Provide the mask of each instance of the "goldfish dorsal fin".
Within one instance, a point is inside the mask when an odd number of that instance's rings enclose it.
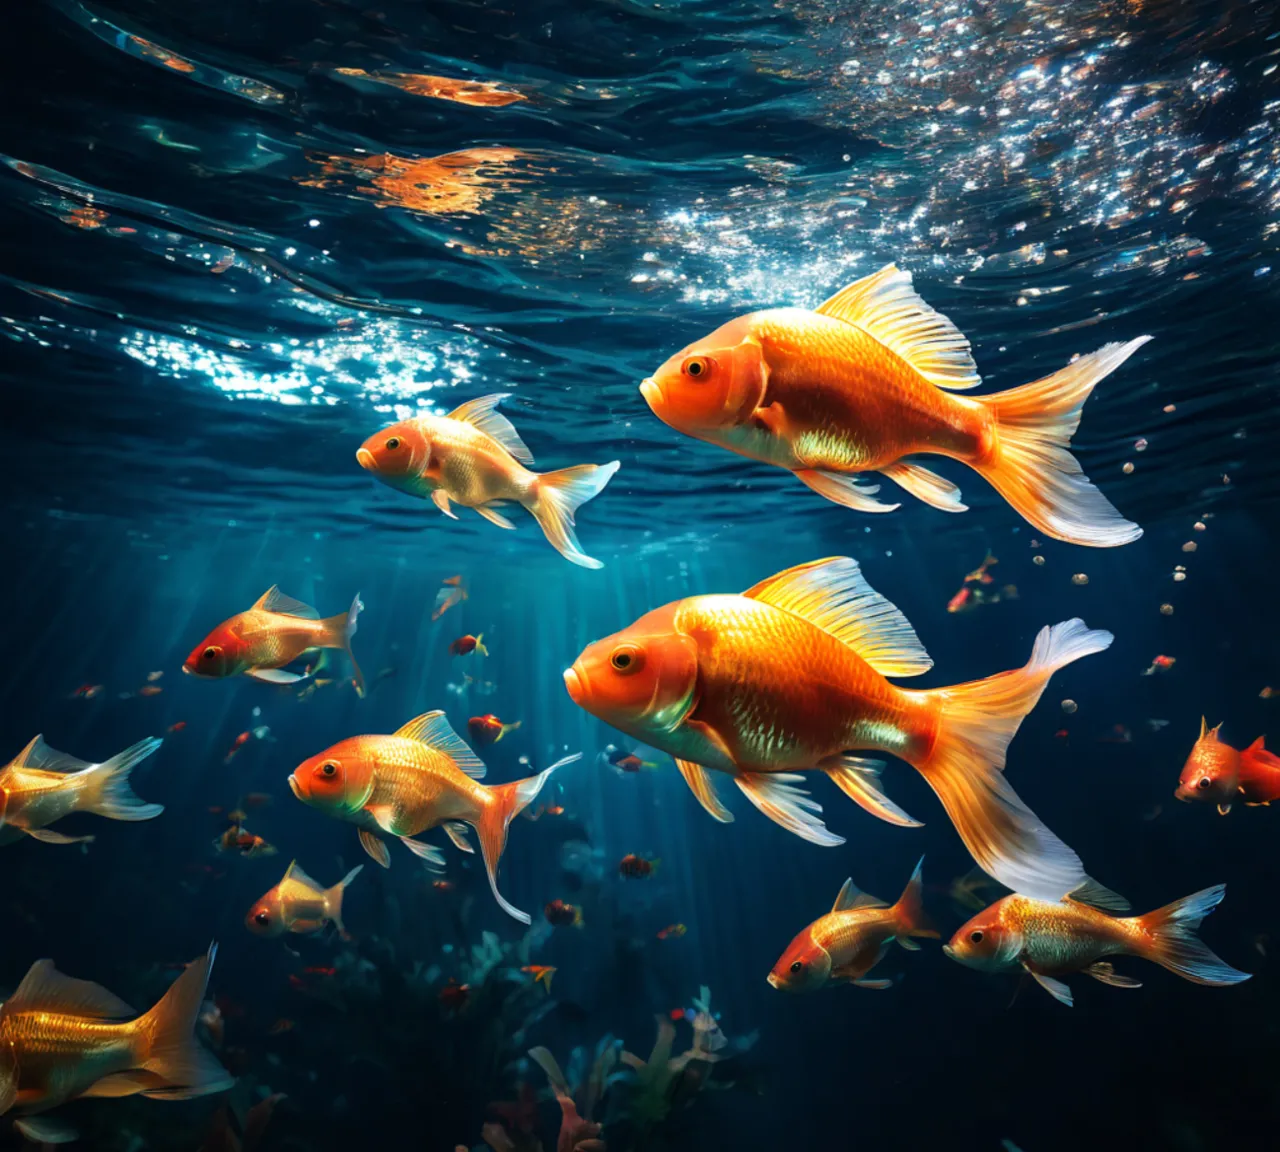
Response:
[[[395,736],[417,741],[449,756],[457,768],[476,780],[484,779],[486,767],[464,741],[454,732],[442,710],[436,710],[422,715],[410,721],[394,733]]]
[[[45,1010],[86,1018],[113,1020],[131,1019],[137,1015],[134,1009],[117,996],[98,984],[66,976],[57,971],[52,960],[44,959],[34,963],[18,987],[3,1005],[4,1014]]]
[[[1266,751],[1265,746],[1265,735],[1260,735],[1243,751],[1248,752],[1262,752]]]
[[[293,860],[290,864],[283,877],[281,883],[292,881],[317,892],[324,890]]]
[[[908,363],[929,382],[943,389],[962,390],[977,386],[981,381],[970,353],[970,343],[948,318],[932,309],[914,290],[910,273],[890,264],[878,272],[848,285],[817,308],[818,313],[854,325],[869,334]]]
[[[1198,739],[1204,739],[1208,731],[1206,718],[1202,715],[1200,733]]]
[[[857,908],[884,908],[888,906],[885,902],[857,888],[850,877],[844,883],[832,907],[831,912],[844,911]]]
[[[253,604],[253,609],[258,609],[277,614],[309,619],[320,619],[316,609],[281,592],[277,586],[273,585]]]
[[[743,593],[745,597],[766,603],[803,618],[849,646],[878,673],[887,676],[915,676],[930,669],[933,663],[902,612],[868,585],[855,559],[837,556],[801,565],[772,576]]]
[[[513,457],[522,464],[531,465],[534,461],[533,456],[510,421],[495,409],[498,404],[509,397],[511,393],[499,393],[477,398],[467,402],[448,414],[448,418],[468,423],[496,441]]]
[[[41,735],[36,735],[11,763],[12,767],[63,773],[75,773],[93,766],[90,763],[54,749],[45,742]]]

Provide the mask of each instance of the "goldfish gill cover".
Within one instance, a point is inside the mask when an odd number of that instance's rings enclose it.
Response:
[[[1280,429],[1275,320],[1280,302],[1280,6],[1270,0],[1002,0],[429,0],[32,1],[6,13],[0,148],[5,650],[0,736],[6,931],[0,966],[0,1147],[67,1139],[107,1152],[368,1149],[623,1152],[830,1147],[908,1149],[1241,1148],[1280,1123],[1275,822],[1280,766],[1255,739],[1280,733],[1276,538]],[[1050,902],[1086,873],[1143,914],[1210,889],[1124,934],[1100,913],[1051,904],[1014,921],[965,844],[992,871]],[[160,1039],[50,1054],[19,1027],[32,1006],[78,1037],[157,1006]],[[704,639],[636,620],[672,601],[748,590],[787,568],[848,556],[705,614]],[[1041,642],[1044,678],[929,695],[1025,665],[1042,627],[1082,619]],[[924,690],[914,716],[840,710],[898,689]],[[983,403],[1064,369],[1050,386]],[[80,1077],[60,1098],[47,1070]],[[881,775],[833,757],[887,760]]]

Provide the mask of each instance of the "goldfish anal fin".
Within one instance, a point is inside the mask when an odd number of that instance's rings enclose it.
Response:
[[[277,586],[273,585],[253,604],[253,609],[258,609],[277,614],[309,619],[319,619],[319,614],[315,608],[281,592]]]
[[[933,663],[905,616],[894,605],[868,585],[855,559],[836,556],[791,568],[757,584],[742,595],[798,615],[849,646],[876,671],[885,676],[914,676],[929,670]]]
[[[886,990],[891,988],[893,984],[892,980],[883,978],[871,979],[858,978],[850,981],[855,986],[869,989],[882,990]]]
[[[921,947],[915,940],[905,936],[898,936],[896,939],[898,944],[907,951],[919,951]]]
[[[499,393],[477,398],[467,402],[448,414],[448,418],[465,422],[490,437],[521,464],[530,465],[534,463],[533,456],[510,421],[496,410],[496,406],[509,397],[511,393]]]
[[[709,814],[718,821],[724,823],[733,822],[734,817],[717,795],[709,771],[701,765],[687,760],[676,758],[675,762],[694,795]]]
[[[476,780],[484,779],[486,767],[464,741],[455,733],[442,710],[435,710],[415,718],[404,725],[393,735],[416,741],[448,756],[459,770]]]
[[[136,1011],[115,994],[95,983],[66,976],[56,969],[52,960],[44,959],[33,964],[16,990],[4,1003],[5,1014],[46,1010],[84,1018],[108,1020],[130,1019],[137,1016]]]
[[[958,513],[967,511],[967,505],[962,503],[960,490],[954,483],[924,467],[900,461],[879,470],[886,476],[924,503],[945,512]]]
[[[91,766],[90,763],[56,750],[47,744],[40,735],[36,735],[9,765],[10,767],[61,773],[69,773],[81,771]]]
[[[850,877],[844,883],[832,907],[831,912],[845,911],[856,908],[884,908],[888,906],[885,902],[858,889]]]
[[[80,1135],[79,1131],[71,1125],[63,1121],[45,1116],[33,1117],[28,1116],[14,1120],[14,1128],[28,1141],[38,1146],[65,1144],[77,1141]]]
[[[280,686],[297,684],[308,677],[304,675],[276,668],[251,667],[244,672],[248,676],[262,682]]]
[[[45,828],[40,829],[25,829],[27,835],[36,840],[53,845],[69,845],[79,843],[91,843],[95,838],[92,834],[77,836],[70,836]]]
[[[1099,961],[1084,969],[1085,973],[1102,983],[1123,988],[1139,988],[1143,985],[1138,980],[1115,973],[1113,966],[1109,962]]]
[[[940,388],[958,390],[973,388],[981,383],[968,340],[949,319],[929,306],[914,290],[910,273],[890,264],[878,272],[848,285],[817,308],[818,313],[856,326],[897,354],[929,382]]]
[[[371,831],[362,828],[358,830],[358,837],[361,845],[368,855],[383,868],[390,868],[390,854],[389,849],[385,843]]]
[[[842,791],[866,811],[880,819],[898,826],[919,827],[923,824],[912,817],[887,797],[879,787],[879,777],[883,762],[850,755],[843,755],[822,761],[818,765]]]
[[[98,1081],[83,1093],[83,1097],[116,1098],[132,1095],[163,1086],[166,1081],[152,1073],[140,1069],[135,1071],[123,1072],[109,1075]]]
[[[889,513],[899,508],[900,504],[884,504],[873,497],[880,490],[878,485],[863,487],[858,484],[856,475],[849,475],[818,469],[800,469],[793,474],[805,485],[826,499],[841,506],[867,513]]]
[[[1051,977],[1037,973],[1032,970],[1024,964],[1027,971],[1047,992],[1060,1002],[1069,1007],[1073,1006],[1073,996],[1069,987],[1064,983]]]
[[[510,530],[515,530],[515,524],[490,506],[481,505],[474,508],[479,515],[500,528]]]
[[[447,835],[456,848],[465,853],[474,854],[474,850],[467,837],[465,824],[455,821],[446,821],[443,826]]]
[[[443,514],[453,519],[458,519],[457,515],[451,510],[449,495],[442,489],[436,488],[431,493],[431,500]],[[441,592],[437,598],[437,608],[441,601],[442,597],[447,597],[447,593]]]
[[[430,844],[415,840],[409,837],[400,837],[402,844],[417,856],[422,859],[428,868],[434,871],[443,871],[445,863],[444,857],[438,848]]]
[[[797,836],[822,846],[836,846],[845,842],[842,838],[829,831],[818,815],[822,810],[820,804],[810,798],[808,793],[794,786],[804,778],[795,773],[756,773],[743,772],[733,778],[740,789],[763,814]]]

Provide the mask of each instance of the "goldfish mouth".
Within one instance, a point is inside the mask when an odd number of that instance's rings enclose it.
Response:
[[[780,987],[777,976],[771,972],[767,977],[767,983],[772,987],[776,989]]]
[[[942,946],[941,951],[950,958],[956,959],[954,948],[949,944]]]
[[[566,689],[570,697],[575,704],[585,708],[587,693],[584,679],[578,675],[576,665],[565,670],[563,674]]]
[[[361,447],[356,454],[356,458],[361,467],[370,471],[374,471],[376,463],[374,456],[368,449]]]
[[[663,400],[661,388],[653,378],[645,378],[640,385],[640,393],[650,407],[655,409]]]
[[[297,781],[295,775],[291,774],[288,778],[288,783],[294,795],[300,800],[304,799]]]

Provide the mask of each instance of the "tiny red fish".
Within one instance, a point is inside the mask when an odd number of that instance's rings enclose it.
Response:
[[[966,611],[975,606],[972,590],[967,585],[960,588],[949,601],[946,607],[947,612],[952,614]]]
[[[464,1008],[469,1001],[470,991],[470,986],[465,984],[459,984],[455,979],[451,978],[438,993],[438,999],[440,1003],[447,1011],[456,1012]]]
[[[139,696],[150,697],[161,694],[163,690],[159,685],[153,684],[146,684],[139,688],[138,693]]]
[[[188,723],[184,721],[178,721],[168,727],[167,734],[173,734],[184,730]]]
[[[509,724],[502,721],[495,715],[491,714],[473,717],[468,720],[468,729],[471,736],[476,743],[483,744],[495,743],[501,740],[508,732],[518,729],[521,725],[521,720]]]
[[[103,690],[104,686],[100,684],[83,684],[75,689],[71,694],[71,698],[76,698],[91,699],[99,695]]]
[[[544,915],[548,923],[554,926],[566,926],[583,927],[583,918],[581,908],[556,898],[544,905]]]
[[[648,859],[632,853],[623,857],[619,864],[618,870],[621,877],[631,879],[648,878],[660,864],[660,859]]]
[[[659,931],[656,935],[658,940],[665,940],[671,938],[679,938],[684,936],[687,931],[687,927],[682,923],[676,923],[667,926]]]
[[[1165,655],[1157,655],[1153,660],[1153,665],[1158,668],[1163,669],[1171,668],[1176,662],[1176,658]]]
[[[443,892],[449,892],[454,890],[455,886],[453,882],[445,879],[439,879],[432,882],[432,886],[435,890]]]
[[[332,977],[337,974],[337,970],[333,967],[315,966],[310,966],[303,969],[303,974],[307,975],[327,977]]]
[[[484,656],[488,656],[489,652],[483,642],[483,634],[475,635],[467,634],[453,641],[449,646],[449,652],[455,656],[463,656],[477,651]]]
[[[534,965],[529,965],[521,968],[521,972],[532,976],[534,983],[541,983],[550,993],[552,978],[557,970],[554,966]]]

